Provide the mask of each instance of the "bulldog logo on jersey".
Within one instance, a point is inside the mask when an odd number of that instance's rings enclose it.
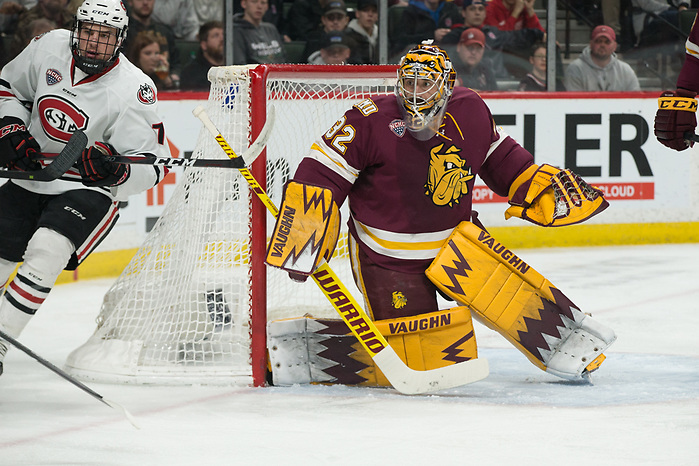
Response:
[[[404,294],[400,291],[394,291],[392,294],[392,306],[396,309],[400,309],[406,306],[407,304],[407,299]]]
[[[397,136],[402,138],[404,136],[406,129],[406,125],[405,121],[401,120],[393,120],[389,125],[389,127]]]
[[[46,72],[46,81],[49,86],[54,85],[58,83],[62,80],[62,76],[60,72],[58,70],[54,69],[48,69]]]
[[[154,89],[150,85],[146,84],[142,84],[139,88],[137,95],[139,102],[146,104],[154,104],[156,100],[155,97],[156,94]]]
[[[425,186],[426,190],[425,194],[430,196],[435,205],[452,207],[464,195],[468,193],[468,183],[476,176],[471,173],[471,167],[465,167],[465,161],[458,154],[462,151],[455,146],[451,146],[444,151],[444,142],[431,150],[430,157],[430,165],[428,171],[428,180]]]

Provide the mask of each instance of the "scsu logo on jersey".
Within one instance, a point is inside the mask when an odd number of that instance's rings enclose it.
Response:
[[[389,127],[397,136],[402,137],[404,136],[406,129],[406,125],[404,121],[402,120],[393,120],[389,125]]]
[[[52,95],[47,95],[40,98],[37,103],[37,106],[42,127],[45,133],[50,139],[61,142],[67,142],[72,134],[76,129],[85,130],[89,119],[87,115],[73,103],[61,97]]]
[[[144,104],[155,104],[155,91],[150,85],[146,84],[142,84],[139,88],[137,95],[139,101]]]
[[[46,81],[49,86],[59,83],[62,79],[62,75],[61,74],[58,70],[54,69],[48,69],[46,72]]]

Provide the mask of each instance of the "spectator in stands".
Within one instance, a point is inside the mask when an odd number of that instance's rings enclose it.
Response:
[[[176,82],[170,74],[169,63],[166,55],[163,51],[167,46],[167,42],[165,38],[157,32],[149,30],[145,30],[138,33],[130,43],[129,47],[126,52],[126,57],[152,79],[158,90],[172,90],[176,89]]]
[[[311,33],[321,27],[321,19],[325,9],[325,4],[330,0],[293,0],[293,3],[289,10],[285,19],[285,33],[291,40],[300,41],[305,41]]]
[[[193,0],[193,4],[199,26],[200,26],[210,21],[223,21],[224,17],[223,6],[224,1],[218,0]]]
[[[55,22],[46,18],[37,18],[24,25],[16,31],[14,38],[15,40],[12,46],[12,51],[10,59],[16,57],[26,46],[33,38],[39,35],[58,28]]]
[[[284,7],[283,9],[284,0],[268,0],[269,7],[262,20],[263,22],[267,22],[275,25],[282,35],[286,43],[291,40],[284,35]],[[233,9],[234,13],[242,13],[241,0],[233,0]]]
[[[528,28],[511,31],[502,31],[493,26],[485,25],[487,0],[463,0],[462,6],[463,26],[452,29],[442,40],[442,46],[457,44],[464,30],[473,27],[478,28],[484,33],[486,40],[485,57],[491,60],[496,78],[505,79],[511,79],[511,74],[505,67],[503,53],[518,56],[528,56],[531,47],[536,43],[545,40],[546,35],[542,30],[535,28]],[[528,67],[524,64],[520,67],[523,69],[522,74],[526,73]],[[508,56],[508,65],[512,60]]]
[[[0,33],[7,35],[15,34],[17,22],[19,15],[36,5],[36,0],[0,0]]]
[[[410,0],[409,4],[403,12],[400,23],[401,31],[396,35],[395,42],[391,47],[391,54],[400,54],[406,49],[427,39],[432,39],[439,44],[444,36],[454,27],[462,23],[462,16],[455,2],[442,0]]]
[[[454,67],[457,73],[457,80],[456,85],[467,87],[479,91],[497,90],[498,86],[492,68],[492,64],[489,59],[484,58],[484,52],[486,41],[485,36],[481,30],[477,28],[471,28],[464,30],[456,49],[457,53],[453,61]]]
[[[342,31],[331,31],[326,34],[322,47],[310,56],[308,62],[312,64],[335,65],[346,64],[350,57],[352,51],[347,39],[347,35]]]
[[[28,24],[34,20],[40,18],[45,18],[54,22],[58,28],[65,29],[70,29],[73,21],[73,15],[68,9],[68,0],[38,0],[34,7],[20,14],[17,21],[16,30],[26,29]]]
[[[181,74],[180,90],[209,90],[210,84],[207,77],[209,69],[213,66],[222,66],[224,63],[224,34],[223,23],[220,21],[210,21],[201,26],[198,34],[200,47],[194,60],[184,67]]]
[[[640,90],[640,85],[637,77],[632,68],[626,63],[617,58],[615,52],[617,46],[615,33],[609,26],[601,25],[594,28],[591,34],[589,45],[585,47],[581,55],[570,64],[565,71],[565,88],[570,91],[633,91]]]
[[[534,6],[535,0],[490,0],[486,9],[486,17],[485,24],[494,26],[501,30],[516,30],[528,28],[534,28],[544,30],[534,10]]]
[[[128,0],[129,24],[128,32],[123,47],[127,51],[131,43],[139,32],[147,30],[157,32],[166,39],[167,44],[161,51],[166,57],[169,63],[172,80],[179,81],[179,76],[181,69],[180,55],[176,45],[174,33],[170,27],[153,19],[152,14],[156,0]]]
[[[196,36],[199,26],[194,7],[193,0],[158,0],[154,5],[152,16],[153,20],[166,25],[172,29],[176,39],[192,41],[196,40]]]
[[[683,43],[685,38],[681,36],[677,30],[679,27],[679,12],[685,10],[689,7],[689,3],[683,0],[631,0],[633,28],[636,40],[636,44],[641,47],[652,46],[670,42]],[[684,56],[684,47],[681,51],[681,55]]]
[[[520,81],[518,91],[547,91],[547,46],[542,42],[534,45],[531,49],[529,61],[532,66],[531,71]],[[565,87],[561,79],[557,77],[555,88],[556,91],[565,91]]]
[[[306,38],[306,44],[303,55],[303,60],[307,61],[313,53],[321,49],[326,41],[327,34],[334,31],[345,31],[349,22],[349,17],[347,13],[346,5],[343,0],[328,0],[325,4],[323,13],[320,19],[321,23],[320,27],[309,33]],[[344,40],[349,41],[349,37]]]
[[[268,0],[241,0],[241,6],[245,12],[234,15],[233,64],[239,65],[244,64],[256,64],[283,63],[287,60],[282,45],[284,41],[279,32],[273,24],[261,21],[268,8]]]
[[[378,36],[378,5],[377,0],[358,0],[355,14],[356,18],[351,20],[347,26],[346,33],[354,42],[354,46],[352,50],[352,56],[349,62],[357,64],[378,64],[378,52],[377,48]]]

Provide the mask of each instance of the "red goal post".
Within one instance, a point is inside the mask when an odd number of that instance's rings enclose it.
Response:
[[[333,309],[313,283],[295,284],[281,271],[267,267],[263,261],[273,221],[262,203],[253,196],[235,169],[188,168],[162,215],[130,263],[105,296],[95,332],[86,343],[71,353],[65,368],[79,378],[98,381],[165,384],[210,383],[264,385],[267,365],[266,326],[268,320],[311,314],[318,317],[335,317]],[[265,123],[269,108],[274,105],[276,118],[267,147],[251,167],[251,172],[278,206],[284,182],[293,174],[300,160],[308,154],[311,144],[354,104],[376,94],[393,93],[396,76],[396,65],[376,66],[261,65],[212,68],[208,75],[212,85],[205,110],[236,153],[241,154],[256,138]],[[343,224],[343,236],[331,264],[345,284],[356,294],[346,254],[346,228]],[[223,158],[227,157],[206,130],[202,128],[193,157]],[[343,223],[348,218],[344,208]]]

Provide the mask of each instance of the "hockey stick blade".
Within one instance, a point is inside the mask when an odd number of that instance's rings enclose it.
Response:
[[[688,141],[697,142],[699,142],[699,135],[695,134],[692,132],[685,132],[684,135],[684,139]]]
[[[121,410],[124,415],[135,428],[140,429],[139,425],[135,421],[132,415],[122,406],[112,401],[105,399],[99,394],[77,380],[64,371],[45,359],[35,353],[30,349],[0,329],[0,339],[6,341],[38,362],[42,365],[96,399],[108,406],[117,410]]]
[[[258,157],[268,142],[276,117],[276,111],[274,106],[270,106],[269,111],[267,112],[265,124],[255,140],[242,154],[238,155],[232,150],[225,139],[221,136],[218,130],[209,118],[203,106],[199,105],[191,111],[196,117],[200,119],[205,126],[215,138],[226,154],[230,159],[241,158],[245,167],[249,167]],[[238,169],[243,167],[234,167]]]
[[[10,170],[0,170],[0,178],[5,178],[23,180],[42,181],[46,182],[55,180],[62,176],[68,170],[69,170],[78,159],[87,145],[87,137],[84,132],[80,130],[76,130],[71,137],[62,150],[56,157],[52,158],[52,162],[43,169],[32,171]]]
[[[334,308],[354,335],[395,389],[404,394],[412,395],[433,392],[468,384],[484,379],[489,373],[487,359],[479,358],[431,370],[419,371],[409,368],[400,358],[355,299],[327,263],[323,262],[311,276]],[[247,168],[241,168],[240,172],[260,199],[276,219],[280,212],[277,207],[261,187]],[[203,109],[194,114],[199,118],[227,155],[232,158],[236,155]]]

